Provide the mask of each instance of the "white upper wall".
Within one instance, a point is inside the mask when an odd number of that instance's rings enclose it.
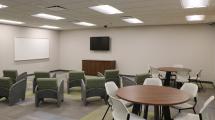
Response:
[[[122,28],[100,29],[79,30],[63,31],[60,34],[59,58],[60,58],[59,64],[61,69],[82,69],[81,60],[86,59],[117,60],[117,67],[122,74],[129,74],[134,75],[138,73],[143,73],[147,71],[149,65],[158,66],[171,66],[175,64],[182,64],[186,67],[191,68],[193,72],[197,72],[200,68],[204,70],[203,75],[204,80],[215,80],[214,70],[215,66],[215,51],[214,46],[215,36],[214,27],[207,25],[178,25],[174,26],[150,26],[138,27]],[[110,36],[112,40],[111,41],[111,51],[105,52],[94,51],[90,51],[90,36]]]
[[[57,31],[48,30],[36,28],[32,28],[15,26],[6,25],[0,24],[0,34],[1,32],[0,39],[0,75],[2,75],[2,70],[7,69],[17,69],[19,73],[23,72],[25,71],[29,73],[33,73],[35,71],[46,71],[53,70],[58,68],[58,48],[59,36],[59,32]],[[23,61],[15,62],[14,59],[14,38],[16,37],[36,38],[48,38],[50,41],[50,57],[49,59],[39,60],[35,60]]]

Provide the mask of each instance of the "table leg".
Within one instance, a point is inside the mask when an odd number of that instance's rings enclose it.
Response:
[[[154,120],[160,120],[159,107],[160,106],[154,106]]]
[[[169,106],[164,106],[162,107],[164,116],[164,120],[172,120],[171,117],[170,110]]]
[[[171,72],[166,72],[166,78],[164,82],[164,86],[170,86],[171,74]]]
[[[139,104],[134,104],[133,106],[132,113],[137,114],[135,115],[140,115],[141,113],[141,105]]]
[[[144,114],[143,118],[147,120],[148,114],[148,105],[145,105],[144,108]]]

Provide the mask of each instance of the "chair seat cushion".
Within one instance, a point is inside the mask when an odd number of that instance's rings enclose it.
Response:
[[[199,115],[197,114],[186,113],[182,113],[178,115],[173,119],[176,120],[200,120],[199,117]]]
[[[182,104],[174,105],[173,107],[178,109],[191,108],[193,107],[193,105],[188,103],[184,103]]]
[[[35,72],[34,74],[36,78],[49,78],[50,76],[49,72],[43,72],[37,71],[39,72]]]
[[[17,70],[4,70],[3,72],[3,76],[6,77],[12,78],[11,79],[13,82],[14,84],[16,82],[16,78],[18,75],[18,74]]]
[[[105,82],[105,78],[103,77],[97,77],[93,78],[87,78],[86,81],[86,88],[104,88],[105,86],[104,87]]]
[[[8,89],[9,90],[13,83],[12,79],[8,77],[1,77],[0,80],[0,87],[6,89]]]
[[[47,90],[45,89],[57,90],[58,88],[57,83],[57,79],[55,78],[39,78],[37,79],[38,89],[41,90]]]

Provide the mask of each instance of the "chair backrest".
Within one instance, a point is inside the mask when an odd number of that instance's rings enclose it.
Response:
[[[106,82],[110,81],[114,81],[118,87],[122,87],[120,85],[120,81],[119,70],[105,70],[104,74]]]
[[[196,84],[190,83],[184,83],[182,87],[179,89],[182,90],[191,95],[192,97],[193,98],[197,96],[198,90],[198,86]]]
[[[38,90],[48,90],[46,89],[57,90],[58,89],[57,80],[56,78],[38,78],[37,81]]]
[[[158,78],[146,78],[143,84],[144,85],[151,85],[162,86],[162,81]]]
[[[103,77],[93,77],[91,78],[86,78],[85,82],[86,86],[87,89],[98,88],[105,88],[104,84],[105,86],[105,78]]]
[[[135,76],[135,80],[137,84],[142,85],[146,78],[151,78],[151,75],[147,73],[143,74],[138,74]]]
[[[119,79],[119,70],[105,70],[105,74],[104,72],[105,79]]]
[[[158,68],[157,68],[150,66],[150,74],[151,74],[153,78],[159,78],[159,72]]]
[[[84,71],[70,71],[69,74],[69,80],[72,80],[70,81],[75,80],[80,80],[81,82],[81,79],[85,80],[85,76]]]
[[[48,72],[34,72],[35,78],[35,79],[40,78],[50,78],[50,73]]]
[[[208,98],[203,105],[203,107],[201,108],[199,113],[202,114],[202,113],[209,104],[214,100],[214,96],[212,96]]]
[[[125,105],[118,99],[114,97],[110,97],[110,98],[113,103],[112,107],[113,109],[112,114],[114,119],[117,120],[127,120],[129,113],[129,112]]]
[[[117,85],[114,83],[116,82],[110,81],[105,83],[105,87],[107,95],[112,97],[116,97],[116,92],[118,89]]]
[[[123,87],[128,86],[137,85],[137,83],[133,80],[132,80],[127,77],[124,77],[123,75],[122,80]]]
[[[3,70],[3,75],[4,77],[8,77],[12,79],[11,80],[13,81],[14,84],[16,82],[16,78],[18,75],[18,74],[17,70]]]

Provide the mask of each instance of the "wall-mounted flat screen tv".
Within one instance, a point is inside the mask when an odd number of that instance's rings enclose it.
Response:
[[[110,37],[106,36],[101,36],[103,37],[90,37],[90,50],[107,51],[110,50]]]

